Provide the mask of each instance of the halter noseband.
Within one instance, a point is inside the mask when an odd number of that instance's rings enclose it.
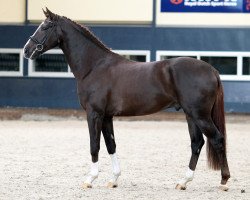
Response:
[[[57,23],[50,21],[49,20],[50,26],[49,28],[51,28],[49,32],[45,35],[41,42],[40,42],[32,36],[28,37],[35,43],[36,43],[36,47],[35,51],[31,54],[33,54],[37,51],[42,51],[44,49],[44,45],[47,40],[50,36],[53,31],[56,27],[57,25]],[[58,36],[56,32],[58,44],[60,42]]]

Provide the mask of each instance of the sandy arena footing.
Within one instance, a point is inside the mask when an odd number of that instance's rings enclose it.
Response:
[[[110,158],[106,150],[103,138],[101,139],[100,168],[99,178],[94,183],[92,189],[84,190],[82,186],[85,176],[89,169],[90,162],[89,145],[89,135],[86,121],[64,119],[60,121],[24,121],[20,120],[6,121],[0,121],[0,200],[31,199],[91,199],[95,200],[112,199],[217,199],[250,199],[250,123],[227,123],[228,141],[228,159],[231,172],[231,178],[228,184],[229,192],[223,192],[218,189],[220,178],[220,171],[212,171],[207,168],[206,161],[205,148],[203,148],[198,164],[194,179],[188,186],[185,191],[179,191],[174,189],[178,180],[183,176],[187,168],[190,157],[190,141],[186,122],[180,121],[114,121],[117,152],[121,164],[122,174],[119,180],[119,187],[111,190],[106,187],[111,175],[111,167]]]

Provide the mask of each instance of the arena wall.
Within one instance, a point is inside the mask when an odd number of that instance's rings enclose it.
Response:
[[[119,1],[112,8],[113,0],[103,1],[92,0],[80,1],[66,1],[59,4],[57,0],[45,1],[26,0],[26,1],[16,1],[15,5],[19,8],[18,12],[11,11],[5,15],[0,14],[0,56],[15,54],[19,66],[17,70],[7,71],[0,57],[0,84],[2,88],[0,91],[0,107],[35,107],[58,108],[80,108],[76,92],[76,83],[69,69],[65,72],[36,72],[34,62],[23,59],[22,53],[22,49],[28,38],[36,29],[38,25],[44,18],[41,8],[44,8],[45,4],[53,11],[78,21],[81,23],[86,23],[96,36],[100,38],[106,45],[115,51],[131,59],[144,59],[144,61],[153,61],[176,56],[190,56],[200,59],[208,58],[212,60],[225,59],[227,63],[221,62],[223,67],[219,68],[225,91],[225,103],[227,112],[239,112],[250,113],[250,65],[244,65],[250,61],[250,27],[246,22],[250,14],[228,14],[228,20],[233,23],[230,23],[222,20],[218,17],[227,14],[181,13],[161,13],[159,9],[159,0],[143,1],[139,0]],[[61,57],[62,53],[58,50],[54,50],[46,55],[57,56]],[[10,7],[8,3],[2,4],[1,13],[8,8],[10,11]],[[78,2],[80,10],[73,6],[74,2]],[[87,12],[80,12],[84,6]],[[192,16],[187,22],[187,15]],[[94,12],[96,8],[99,12]],[[132,13],[130,17],[130,9]],[[206,16],[203,20],[202,16]],[[215,19],[211,16],[216,16]],[[13,19],[11,15],[15,16]]]

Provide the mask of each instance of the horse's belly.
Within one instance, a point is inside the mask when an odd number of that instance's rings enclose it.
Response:
[[[158,95],[153,97],[153,98],[146,95],[140,97],[135,95],[135,96],[127,98],[120,99],[114,108],[114,112],[113,115],[116,116],[135,116],[151,114],[159,111],[165,108],[167,108],[173,106],[174,102],[171,98],[165,95]]]

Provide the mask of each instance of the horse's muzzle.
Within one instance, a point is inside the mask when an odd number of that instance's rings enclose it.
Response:
[[[29,49],[26,47],[24,47],[23,52],[24,57],[27,59],[29,59]]]

